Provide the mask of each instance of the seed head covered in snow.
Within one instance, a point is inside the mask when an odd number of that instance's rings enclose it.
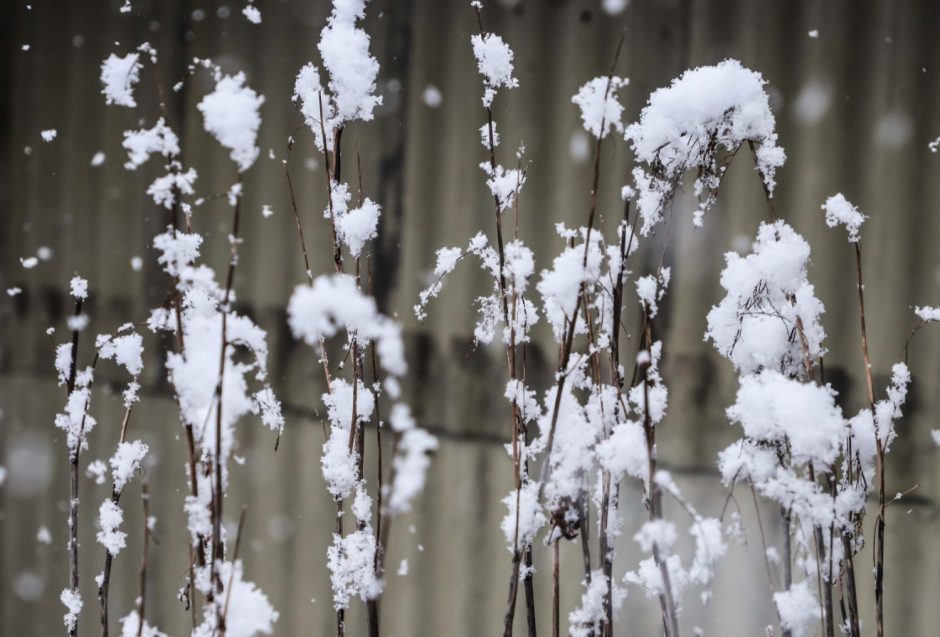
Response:
[[[606,137],[612,127],[622,134],[623,130],[622,116],[623,108],[617,97],[619,90],[629,84],[629,79],[615,76],[609,77],[605,76],[595,78],[584,84],[572,98],[572,102],[579,107],[584,128],[596,137],[601,138]]]
[[[224,75],[217,79],[214,91],[203,98],[197,106],[203,115],[205,129],[215,137],[221,145],[230,150],[230,156],[242,172],[251,167],[260,152],[256,143],[261,120],[259,110],[265,99],[246,85],[244,73],[240,72],[234,76]]]
[[[849,236],[848,237],[849,241],[855,243],[859,241],[859,231],[867,216],[863,214],[840,193],[828,198],[822,208],[825,212],[825,216],[826,224],[831,228],[841,225],[845,226]]]
[[[808,264],[810,248],[804,239],[781,220],[772,224],[762,223],[751,254],[743,257],[731,251],[725,255],[726,266],[721,275],[721,286],[728,292],[723,300],[708,313],[706,339],[712,341],[719,353],[728,358],[740,373],[747,374],[764,369],[776,370],[791,376],[800,373],[804,364],[803,337],[810,361],[814,361],[825,352],[822,343],[826,335],[819,320],[824,308],[807,279],[806,269]]]
[[[355,120],[372,121],[374,108],[382,104],[382,97],[374,95],[380,63],[369,53],[370,37],[364,30],[356,27],[356,22],[364,18],[366,0],[335,0],[332,12],[322,32],[318,47],[325,67],[329,74],[329,88],[335,104],[336,115],[341,123]]]
[[[139,79],[140,63],[138,53],[130,53],[123,57],[112,54],[102,62],[100,79],[103,85],[102,92],[105,96],[107,104],[114,104],[129,107],[136,107],[137,103],[133,95],[133,88]]]
[[[661,218],[663,208],[685,171],[700,169],[695,186],[701,205],[696,221],[700,223],[702,214],[711,206],[725,166],[719,164],[717,153],[722,149],[733,153],[744,143],[754,143],[758,167],[768,192],[773,192],[775,172],[785,161],[785,153],[776,144],[775,119],[771,111],[762,76],[729,59],[713,66],[705,66],[686,71],[669,86],[653,91],[638,121],[627,128],[626,134],[638,161],[647,164],[648,169],[639,169],[634,173],[638,192],[637,203],[643,219],[642,233],[646,235]]]
[[[483,77],[484,88],[483,105],[488,108],[491,106],[497,90],[502,86],[510,89],[518,86],[518,80],[513,77],[513,51],[500,36],[490,33],[471,36],[471,41],[479,72]]]

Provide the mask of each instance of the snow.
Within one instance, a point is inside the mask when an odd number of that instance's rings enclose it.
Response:
[[[12,286],[14,287],[7,288],[6,292],[9,297],[13,297],[17,296],[22,293],[22,288],[16,286]]]
[[[142,337],[136,332],[119,336],[99,335],[96,340],[96,347],[100,357],[106,360],[113,360],[118,364],[124,367],[131,376],[136,378],[142,370],[143,364],[142,358],[143,350],[143,344]]]
[[[581,583],[585,586],[579,607],[569,613],[569,637],[590,637],[601,633],[601,628],[606,617],[604,606],[604,601],[608,591],[608,581],[602,570],[593,570],[591,574],[590,580]]]
[[[773,598],[783,627],[792,632],[793,637],[804,637],[812,634],[821,615],[820,607],[810,588],[809,580],[804,580],[790,586],[789,590],[774,593]]]
[[[741,424],[747,437],[754,441],[788,443],[793,458],[798,461],[814,462],[819,466],[832,466],[846,433],[845,421],[840,408],[835,403],[835,392],[829,387],[805,383],[788,378],[776,371],[766,370],[756,374],[741,377],[735,403],[727,412],[730,420]]]
[[[928,322],[940,322],[940,307],[918,306],[915,309],[915,314],[921,321]]]
[[[238,165],[240,172],[246,171],[255,161],[260,151],[256,145],[258,132],[261,122],[259,110],[264,101],[264,97],[259,95],[245,84],[245,74],[240,72],[233,76],[225,75],[217,78],[215,89],[198,103],[197,107],[203,115],[205,129],[215,137],[221,145],[230,150],[230,158]]]
[[[41,131],[41,137],[44,142],[50,142],[54,140],[57,136],[57,130],[53,129],[47,129]]]
[[[137,611],[135,610],[120,619],[121,629],[120,637],[169,637],[151,625],[145,620],[142,627],[140,625],[140,617]]]
[[[336,227],[338,236],[354,258],[358,258],[365,243],[377,236],[378,223],[381,212],[380,206],[369,198],[365,198],[362,205],[336,217]]]
[[[859,230],[867,217],[863,214],[840,193],[828,198],[822,208],[825,212],[826,224],[831,228],[841,225],[845,227],[848,233],[848,240],[856,244],[859,240]]]
[[[423,429],[415,427],[405,430],[399,442],[398,452],[392,462],[396,472],[387,504],[388,511],[393,514],[398,514],[410,510],[413,499],[421,492],[425,483],[427,470],[430,465],[430,459],[428,454],[438,448],[438,440]]]
[[[612,16],[614,15],[618,15],[626,9],[629,3],[629,0],[602,0],[601,6],[603,11],[607,14]]]
[[[227,637],[254,637],[260,634],[271,635],[280,614],[272,607],[266,595],[254,583],[243,579],[243,566],[241,560],[233,562],[225,561],[218,564],[218,576],[224,587],[224,594],[228,604],[222,601],[226,610],[225,625]],[[204,607],[204,620],[192,633],[193,637],[211,637],[219,634],[216,624],[216,607],[208,602]],[[209,580],[210,568],[208,565],[197,572],[196,586],[205,594],[213,589]]]
[[[934,443],[938,446],[940,446],[940,429],[934,429],[930,431],[931,437]],[[2,484],[2,481],[0,481],[0,484]]]
[[[152,154],[159,154],[168,159],[175,157],[180,154],[179,140],[175,133],[166,125],[165,120],[161,117],[151,129],[129,130],[124,132],[123,146],[128,152],[128,160],[125,164],[125,169],[134,170],[148,160]]]
[[[733,252],[725,253],[726,267],[721,273],[720,284],[727,292],[725,298],[707,314],[706,340],[712,341],[719,353],[731,360],[739,373],[748,374],[764,369],[776,370],[790,376],[801,373],[804,363],[803,345],[797,329],[797,321],[801,323],[810,362],[814,361],[825,353],[823,346],[825,332],[819,321],[824,309],[807,277],[810,249],[808,243],[789,226],[779,221],[772,224],[764,223],[760,225],[752,253],[743,257]]]
[[[136,107],[137,103],[133,94],[134,87],[139,80],[140,62],[140,55],[136,53],[130,53],[122,57],[112,54],[102,62],[100,78],[103,87],[101,92],[105,95],[106,103],[129,107]]]
[[[366,0],[336,0],[326,26],[322,31],[318,46],[324,66],[330,77],[328,88],[332,96],[335,114],[338,119],[332,126],[337,127],[354,120],[372,121],[376,107],[382,104],[382,97],[375,95],[376,81],[379,70],[379,63],[369,52],[370,38],[364,30],[356,27],[356,22],[364,18]]]
[[[629,79],[616,76],[604,76],[595,78],[584,84],[572,98],[572,102],[578,106],[584,128],[597,138],[605,138],[613,128],[622,133],[623,129],[622,117],[623,107],[617,98],[618,92],[629,84]]]
[[[270,205],[266,204],[265,203],[262,207],[262,216],[265,218],[270,218],[273,214],[273,210],[272,210]]]
[[[121,442],[109,460],[112,472],[112,477],[115,492],[120,493],[131,478],[134,472],[138,470],[142,461],[149,449],[148,445],[139,440]]]
[[[88,283],[86,279],[76,276],[71,279],[70,284],[70,295],[77,300],[86,300],[88,295]]]
[[[519,490],[512,490],[503,498],[502,502],[507,508],[507,512],[501,522],[501,527],[508,549],[511,553],[517,549],[524,549],[530,546],[536,534],[547,521],[547,516],[538,500],[539,484],[533,481],[529,481]],[[516,537],[518,521],[518,544]]]
[[[245,16],[248,21],[256,25],[262,22],[261,14],[257,7],[250,4],[243,8],[242,12]]]
[[[104,462],[99,459],[89,463],[86,469],[86,475],[95,482],[95,484],[100,485],[104,484],[107,472],[107,468]]]
[[[126,533],[118,530],[123,520],[123,512],[117,504],[110,499],[103,501],[99,509],[99,525],[101,530],[96,534],[97,541],[104,546],[110,555],[115,556],[126,546]]]
[[[104,152],[98,151],[93,156],[90,162],[90,166],[97,167],[103,165],[105,162],[106,156]]]
[[[422,90],[422,101],[427,107],[435,109],[439,107],[442,103],[442,93],[434,84],[429,84]]]
[[[20,258],[20,263],[24,269],[31,269],[38,265],[38,259],[35,257],[29,257],[25,258]]]
[[[498,89],[502,87],[510,89],[518,87],[518,80],[513,77],[513,61],[514,55],[511,49],[500,36],[490,33],[471,36],[471,42],[478,69],[483,78],[484,88],[484,94],[482,100],[484,107],[489,108],[492,103]]]
[[[370,526],[366,525],[362,530],[358,530],[344,537],[334,533],[332,543],[327,552],[327,564],[331,574],[334,608],[338,610],[348,608],[352,597],[358,597],[363,601],[374,599],[382,593],[383,582],[375,576],[374,561],[376,542],[374,534]]]
[[[46,526],[42,526],[38,529],[36,538],[39,543],[47,545],[52,545],[52,536],[50,531]]]
[[[328,490],[335,499],[344,499],[350,495],[358,483],[358,454],[349,444],[353,413],[355,413],[357,423],[365,423],[371,418],[374,407],[374,394],[360,381],[356,381],[355,404],[353,386],[344,379],[335,378],[330,385],[330,391],[322,396],[330,424],[330,435],[324,444],[321,459],[321,470]]]
[[[649,169],[636,168],[634,175],[639,193],[638,206],[643,219],[641,232],[645,237],[661,218],[665,199],[674,191],[677,180],[687,171],[701,169],[695,189],[700,198],[701,214],[711,206],[724,169],[718,164],[717,153],[719,149],[734,153],[743,143],[754,142],[758,166],[768,192],[773,192],[775,171],[784,163],[785,153],[776,145],[775,118],[771,113],[762,75],[744,67],[736,60],[729,59],[713,66],[704,66],[686,71],[670,85],[653,92],[638,121],[627,127],[625,137],[630,143],[637,160],[648,165]]]
[[[83,607],[83,602],[80,593],[76,590],[65,588],[60,595],[60,600],[65,607],[67,611],[63,617],[64,624],[67,630],[71,631],[76,628],[78,617]]]

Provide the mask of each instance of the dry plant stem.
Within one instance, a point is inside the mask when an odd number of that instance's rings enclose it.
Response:
[[[559,547],[560,537],[553,544],[553,557],[552,602],[552,637],[559,637],[559,628],[560,630],[559,617],[560,602],[559,595],[559,568],[560,564]]]
[[[143,538],[142,559],[139,576],[140,582],[139,623],[138,628],[137,637],[143,637],[143,629],[146,616],[146,584],[149,561],[149,550],[150,530],[149,526],[150,510],[149,505],[150,501],[149,488],[145,479],[142,483],[143,529]]]
[[[879,513],[875,522],[874,565],[875,577],[876,633],[878,637],[884,637],[883,597],[884,585],[884,538],[886,507],[885,474],[885,451],[880,432],[876,431],[876,443],[878,480],[878,495]],[[871,412],[874,414],[874,387],[867,335],[864,299],[864,289],[862,271],[862,261],[860,241],[856,241],[855,246],[857,286],[861,335],[861,344],[866,377],[866,385]]]
[[[305,275],[312,286],[313,281],[313,275],[311,270],[303,232],[301,219],[289,170],[287,157],[283,163],[289,191],[292,209],[294,216],[304,262],[305,270]],[[293,146],[293,139],[289,140],[287,152],[288,156]]]

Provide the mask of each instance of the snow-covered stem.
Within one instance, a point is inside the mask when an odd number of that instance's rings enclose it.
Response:
[[[291,206],[294,217],[305,268],[305,273],[309,283],[313,285],[313,275],[310,265],[304,236],[302,223],[296,199],[288,162],[294,143],[294,136],[300,129],[304,125],[299,125],[291,135],[288,140],[285,156],[283,163],[284,170],[290,197]]]
[[[68,561],[69,587],[73,594],[78,594],[79,586],[78,553],[79,475],[79,463],[82,432],[74,449],[69,449],[70,483],[70,492],[68,526],[69,526]],[[75,388],[77,373],[77,359],[79,340],[79,330],[73,328],[71,338],[71,358],[66,386],[67,390],[67,397],[71,395]],[[81,316],[84,297],[77,297],[74,314],[75,319]],[[74,621],[68,631],[69,637],[78,637],[77,621]],[[82,429],[84,425],[84,415],[82,421]]]
[[[884,637],[883,595],[884,589],[884,540],[886,508],[885,463],[885,447],[880,435],[875,435],[878,481],[878,515],[875,521],[874,556],[874,588],[877,637]],[[875,404],[873,374],[869,352],[864,299],[864,289],[862,267],[861,240],[854,242],[856,262],[857,294],[858,296],[861,344],[869,404],[873,414],[875,413]]]

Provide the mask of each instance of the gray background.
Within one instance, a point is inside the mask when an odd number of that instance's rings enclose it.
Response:
[[[246,177],[244,241],[236,283],[240,307],[268,329],[273,383],[287,405],[287,430],[276,454],[271,435],[253,421],[239,424],[240,451],[248,464],[234,467],[228,512],[247,506],[244,555],[247,569],[281,612],[276,635],[322,635],[335,631],[324,554],[334,516],[318,470],[322,431],[315,413],[323,389],[311,350],[291,342],[283,309],[303,271],[281,160],[300,117],[289,103],[294,74],[315,52],[328,3],[293,0],[260,2],[261,26],[245,21],[238,1],[228,5],[186,0],[133,0],[133,14],[118,14],[119,0],[15,1],[0,13],[0,284],[23,287],[22,295],[0,297],[0,461],[10,472],[0,492],[0,634],[52,635],[62,631],[58,594],[66,583],[67,451],[52,422],[65,397],[55,382],[48,325],[64,329],[66,281],[77,272],[91,281],[90,333],[110,330],[162,303],[168,283],[148,246],[167,220],[143,192],[159,169],[150,163],[133,174],[122,169],[121,132],[158,117],[157,86],[176,83],[192,56],[211,57],[228,71],[245,70],[250,85],[266,96],[260,140],[263,155]],[[777,209],[814,246],[811,278],[827,308],[827,371],[848,414],[864,404],[851,248],[841,231],[827,231],[819,206],[839,190],[871,216],[862,233],[872,357],[880,391],[913,323],[911,306],[940,303],[940,258],[937,254],[940,159],[926,147],[940,132],[940,3],[921,1],[634,0],[623,14],[610,18],[590,0],[493,1],[485,10],[486,25],[514,47],[520,87],[495,101],[505,164],[520,141],[528,148],[529,178],[521,202],[521,232],[543,268],[560,246],[551,225],[584,222],[591,166],[569,152],[580,125],[570,97],[583,82],[606,71],[621,31],[627,34],[618,72],[632,80],[623,94],[627,122],[635,118],[650,92],[688,67],[734,57],[765,75],[787,161],[778,174]],[[505,369],[499,349],[472,349],[472,301],[487,285],[474,268],[462,266],[422,327],[410,311],[439,246],[462,244],[479,229],[491,231],[491,202],[482,184],[477,128],[485,121],[468,37],[477,27],[464,0],[373,0],[367,18],[385,102],[372,123],[353,125],[345,135],[348,168],[354,147],[361,153],[366,194],[384,205],[381,236],[372,252],[379,302],[407,328],[412,378],[405,389],[420,420],[442,438],[425,491],[412,514],[394,522],[382,615],[386,635],[479,635],[498,631],[510,563],[498,525],[511,481],[510,463],[500,445],[506,436],[509,412],[501,398]],[[682,213],[665,247],[674,278],[658,323],[667,348],[663,371],[672,399],[660,433],[660,457],[703,513],[717,514],[726,496],[714,470],[715,453],[737,435],[722,414],[737,386],[728,365],[702,339],[707,309],[720,298],[718,279],[725,251],[745,245],[765,215],[759,183],[744,154],[735,163],[702,231]],[[935,635],[940,581],[937,450],[928,432],[939,425],[940,332],[928,328],[914,341],[910,406],[889,460],[889,492],[919,487],[890,510],[887,535],[887,627],[891,635]],[[132,419],[132,434],[149,440],[156,463],[147,468],[160,545],[152,548],[148,617],[171,635],[186,634],[188,615],[174,598],[187,566],[182,512],[185,442],[161,369],[160,342],[148,337],[143,402]],[[747,545],[734,547],[719,568],[712,605],[703,609],[694,591],[682,599],[684,633],[698,625],[711,635],[757,635],[774,620],[751,493],[739,487],[736,500],[745,518]],[[171,123],[182,135],[185,165],[197,168],[200,195],[222,193],[235,177],[231,162],[203,129],[195,106],[210,84],[198,73],[180,94],[167,94]],[[317,273],[330,268],[322,170],[308,131],[302,131],[289,163]],[[137,111],[105,106],[97,78],[101,60],[111,52],[126,52],[144,40],[159,49],[159,65],[142,72]],[[124,615],[134,604],[140,551],[139,483],[125,493],[129,548],[115,560],[112,617]],[[84,481],[82,511],[83,633],[98,631],[93,579],[104,561],[90,521],[106,491]],[[93,410],[99,421],[84,461],[109,455],[118,434],[120,376],[102,367]],[[621,213],[617,195],[631,164],[625,142],[603,148],[600,211],[608,229]],[[226,261],[229,208],[218,199],[197,210],[194,223],[207,238],[205,261],[221,271]],[[656,634],[657,605],[633,588],[621,611],[617,635]],[[638,554],[630,537],[645,516],[635,484],[622,493],[625,532],[615,572],[634,565]],[[563,612],[575,607],[579,594],[578,548],[564,546]],[[531,353],[533,384],[542,387],[555,355],[543,324]],[[543,632],[548,630],[550,555],[538,545],[536,585]],[[868,546],[858,558],[866,625],[873,627]],[[663,236],[649,241],[633,265],[640,271],[659,258]],[[31,271],[19,265],[42,245],[55,255]],[[420,96],[429,83],[444,93],[441,108],[428,108]],[[780,539],[775,517],[768,508],[762,518],[769,540]],[[362,634],[361,604],[350,611],[350,634]],[[40,525],[52,530],[51,546],[35,540]],[[46,145],[38,133],[56,127],[59,138]],[[408,577],[394,575],[402,557],[411,563]],[[102,167],[88,165],[98,149],[108,156]],[[667,514],[681,524],[683,513],[667,505]],[[131,257],[143,257],[143,270],[131,270]],[[271,204],[274,217],[263,219],[261,205]]]

